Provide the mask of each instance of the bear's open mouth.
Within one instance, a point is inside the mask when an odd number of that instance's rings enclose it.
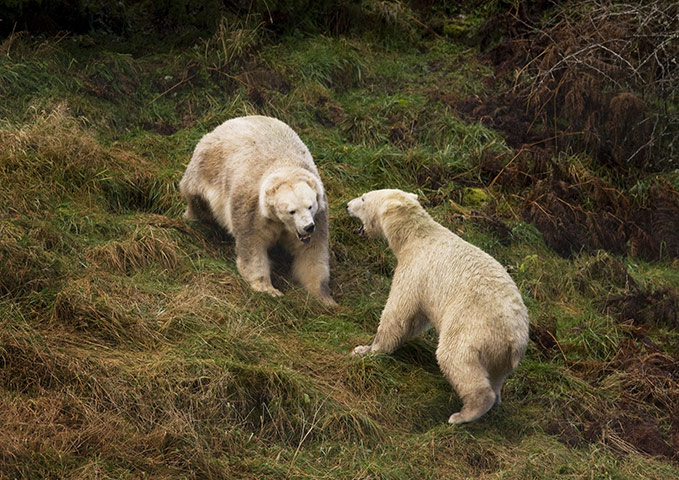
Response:
[[[364,225],[363,224],[359,227],[358,231],[358,234],[362,236],[365,234]]]
[[[298,237],[300,241],[306,244],[310,242],[311,238],[311,234],[298,234]]]

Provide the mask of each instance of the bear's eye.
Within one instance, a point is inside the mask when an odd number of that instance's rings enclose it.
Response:
[[[312,208],[312,206],[309,206],[308,209],[311,210]]]
[[[362,196],[361,198],[361,201],[364,202],[365,202],[365,200]]]
[[[293,215],[297,212],[294,210],[293,210],[289,211],[290,216],[291,215]]]

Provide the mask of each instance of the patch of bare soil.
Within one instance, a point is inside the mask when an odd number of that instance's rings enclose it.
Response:
[[[529,333],[530,339],[537,347],[541,354],[548,358],[553,357],[558,352],[557,331],[556,319],[553,317],[546,319],[542,319],[539,321],[531,322]]]
[[[281,74],[261,65],[254,64],[252,65],[247,65],[244,72],[237,77],[237,80],[247,87],[249,100],[256,105],[261,107],[267,104],[272,92],[278,92],[284,94],[288,93],[291,88],[288,82]]]

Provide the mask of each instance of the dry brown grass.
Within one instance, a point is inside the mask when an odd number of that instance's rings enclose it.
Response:
[[[185,255],[175,240],[165,231],[147,227],[143,229],[139,229],[132,233],[129,238],[121,241],[112,241],[96,247],[86,255],[88,261],[102,268],[128,274],[153,265],[157,265],[163,269],[174,270],[179,265],[181,256]]]
[[[47,210],[47,193],[53,196],[67,192],[86,191],[93,187],[94,178],[109,166],[109,155],[70,113],[66,104],[62,103],[49,110],[33,109],[31,121],[18,128],[5,124],[0,131],[0,141],[4,147],[0,157],[1,205],[6,214],[15,215]]]

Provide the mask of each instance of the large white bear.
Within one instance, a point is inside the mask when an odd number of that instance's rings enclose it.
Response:
[[[179,184],[180,192],[188,204],[184,217],[215,221],[234,236],[238,271],[254,289],[279,297],[282,293],[271,284],[268,249],[279,243],[292,255],[292,274],[307,290],[326,305],[336,305],[329,292],[328,207],[320,176],[307,147],[290,127],[277,119],[263,116],[247,116],[228,120],[200,140],[183,177]]]
[[[419,204],[415,195],[398,190],[376,190],[350,201],[347,206],[348,213],[362,221],[362,231],[371,236],[384,236],[397,259],[391,290],[372,344],[356,347],[352,354],[390,353],[406,340],[419,334],[431,325],[437,330],[439,338],[436,355],[440,367],[463,401],[463,408],[449,418],[449,423],[461,423],[476,420],[501,400],[501,388],[505,379],[518,365],[526,349],[529,326],[528,314],[516,285],[501,265],[488,254],[463,240],[433,220]]]

